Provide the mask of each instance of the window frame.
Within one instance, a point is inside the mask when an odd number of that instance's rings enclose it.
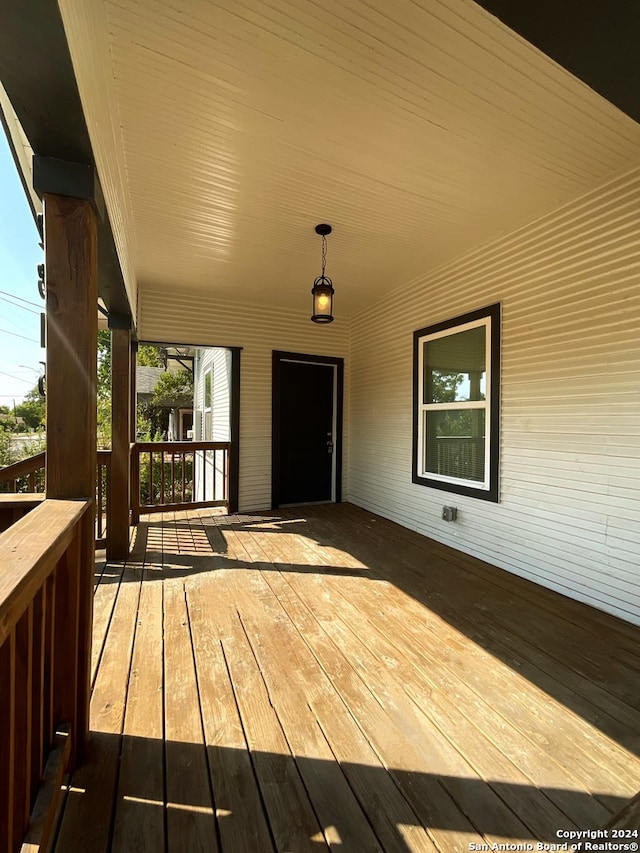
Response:
[[[203,412],[202,435],[202,440],[207,441],[212,441],[213,431],[213,370],[210,366],[204,373],[203,402]],[[209,398],[207,406],[207,395]]]
[[[413,434],[412,457],[412,483],[494,502],[499,502],[500,372],[501,330],[501,307],[499,302],[489,306],[416,330],[413,334]],[[487,353],[486,390],[484,405],[477,405],[482,401],[465,401],[446,403],[423,403],[424,387],[423,350],[422,343],[427,339],[433,340],[462,332],[482,325],[486,326],[486,349]],[[422,437],[425,412],[457,409],[481,409],[485,411],[485,478],[483,483],[426,472]]]

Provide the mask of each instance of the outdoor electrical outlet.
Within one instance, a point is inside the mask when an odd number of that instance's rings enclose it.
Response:
[[[453,506],[444,506],[442,509],[442,519],[446,521],[455,521],[457,518],[457,508]]]

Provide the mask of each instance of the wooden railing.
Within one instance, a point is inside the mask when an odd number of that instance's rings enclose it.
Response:
[[[52,827],[63,776],[75,747],[85,734],[79,731],[78,716],[83,700],[79,695],[80,669],[89,658],[89,650],[83,647],[80,609],[82,573],[93,567],[81,566],[81,523],[90,502],[45,500],[0,535],[0,755],[0,853],[16,853],[24,840],[26,849],[45,850]]]
[[[44,483],[46,454],[42,452],[0,469],[0,492],[19,493],[41,493],[45,491]]]
[[[145,442],[132,445],[132,520],[134,524],[138,522],[140,514],[170,509],[228,505],[229,442],[188,442]]]
[[[105,547],[109,521],[110,499],[110,477],[111,451],[107,450],[97,450],[97,457],[96,505],[96,548]]]
[[[0,494],[0,532],[2,532],[11,526],[30,511],[40,504],[45,498],[44,494],[35,493],[31,494]]]
[[[0,469],[0,493],[5,493],[26,495],[30,494],[39,495],[41,500],[44,496],[45,486],[45,475],[46,453],[43,452],[21,461]],[[109,518],[109,498],[111,450],[97,450],[97,457],[96,514],[95,522],[96,530],[96,548],[105,547]],[[0,530],[5,529],[7,525],[3,526],[0,518]]]

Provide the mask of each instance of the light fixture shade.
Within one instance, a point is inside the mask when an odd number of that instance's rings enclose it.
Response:
[[[313,322],[322,324],[333,322],[333,300],[334,290],[331,279],[324,275],[322,275],[315,279],[312,290],[313,300],[313,311],[311,319]]]

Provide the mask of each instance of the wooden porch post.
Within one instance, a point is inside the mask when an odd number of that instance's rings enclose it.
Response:
[[[96,370],[98,323],[98,277],[96,216],[91,200],[47,192],[44,186],[45,258],[47,296],[47,498],[83,498],[95,503],[96,479]],[[57,709],[63,720],[72,723],[73,752],[75,756],[82,750],[89,728],[89,699],[91,664],[91,639],[95,553],[94,512],[86,512],[82,520],[78,626],[68,625],[67,630],[78,630],[78,659],[69,671],[69,684],[62,702],[67,706]]]
[[[137,365],[138,341],[132,341],[131,346],[130,369],[130,445],[135,445],[137,438]],[[139,494],[140,488],[139,459],[135,449],[130,447],[130,496],[131,524],[135,526],[139,523]]]
[[[137,435],[137,379],[136,375],[137,367],[137,363],[138,341],[131,341],[130,368],[130,381],[129,385],[130,389],[130,443],[135,443]]]
[[[231,404],[230,427],[230,445],[228,508],[228,513],[237,513],[239,509],[239,479],[240,457],[240,381],[241,347],[231,347]]]
[[[111,373],[112,439],[110,505],[110,526],[107,530],[107,559],[119,560],[127,558],[129,548],[130,464],[130,432],[131,414],[130,410],[131,348],[131,328],[119,328],[111,327]]]
[[[34,158],[34,186],[42,193],[44,202],[47,327],[47,379],[46,418],[47,424],[46,497],[56,499],[83,498],[95,504],[97,455],[96,448],[97,274],[97,229],[96,216],[89,188],[93,187],[93,171],[90,167]],[[77,681],[77,696],[71,683],[64,701],[69,707],[59,708],[57,713],[74,723],[72,737],[74,758],[81,752],[89,727],[89,707],[93,592],[95,557],[94,512],[86,512],[82,521],[80,548],[78,655],[69,678]]]

